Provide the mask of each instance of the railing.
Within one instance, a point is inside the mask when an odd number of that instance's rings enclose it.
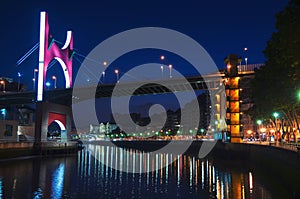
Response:
[[[254,72],[255,69],[259,69],[260,67],[264,65],[265,64],[249,64],[245,65],[238,65],[237,68],[238,66],[238,71],[239,73]]]
[[[271,146],[275,145],[273,146],[281,148],[288,150],[290,150],[294,151],[299,152],[300,148],[300,144],[298,143],[291,143],[281,142],[279,143],[275,143],[273,144],[272,142]]]
[[[280,148],[287,150],[298,152],[300,152],[300,143],[295,143],[279,142],[259,142],[261,143],[256,142],[252,144],[257,144],[268,145],[273,147]]]

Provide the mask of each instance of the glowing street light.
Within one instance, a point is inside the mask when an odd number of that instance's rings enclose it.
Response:
[[[275,129],[277,132],[277,117],[279,117],[279,113],[278,112],[274,112],[273,115],[275,118]]]
[[[173,65],[169,64],[170,76],[171,79],[172,77],[172,66]]]
[[[257,120],[257,124],[260,125],[262,124],[262,120]]]
[[[54,89],[56,89],[57,76],[56,78],[56,76],[52,76],[52,78],[54,82]]]
[[[102,77],[103,79],[102,80],[104,84],[105,78],[105,71],[102,72]]]
[[[36,74],[38,73],[38,69],[34,69],[33,76],[33,80],[32,78],[33,82],[33,90],[35,91],[37,76]]]
[[[20,80],[21,76],[22,76],[20,72],[17,73],[18,77],[18,93],[20,90]]]
[[[159,67],[161,68],[161,77],[163,80],[163,73],[164,67],[163,66]]]
[[[117,83],[119,83],[119,70],[118,69],[114,69],[116,70],[114,71],[116,75],[117,79]]]
[[[165,59],[165,56],[163,55],[161,55],[160,59],[163,60]]]
[[[247,56],[245,59],[246,67],[247,67],[248,60]]]
[[[46,82],[45,84],[47,89],[48,90],[51,85],[50,82]]]
[[[6,81],[2,80],[1,79],[0,84],[4,85],[3,86],[3,93],[7,92],[6,91],[5,86],[5,82]]]

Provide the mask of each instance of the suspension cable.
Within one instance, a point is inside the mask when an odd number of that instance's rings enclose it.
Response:
[[[39,46],[39,42],[37,43],[26,53],[25,52],[25,56],[24,54],[17,62],[17,65],[19,65],[31,55]]]

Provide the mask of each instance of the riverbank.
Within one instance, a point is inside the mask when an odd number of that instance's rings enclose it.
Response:
[[[77,147],[77,142],[42,142],[38,143],[30,142],[8,142],[6,143],[0,143],[0,159],[8,159],[20,157],[31,156],[47,156],[63,154],[76,154],[78,150]]]

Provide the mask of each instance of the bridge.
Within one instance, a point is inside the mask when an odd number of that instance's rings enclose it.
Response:
[[[71,104],[86,100],[92,97],[88,93],[94,88],[93,98],[108,98],[112,97],[113,90],[117,85],[118,89],[117,96],[125,96],[132,95],[139,96],[144,95],[163,94],[177,92],[204,90],[208,90],[210,94],[212,111],[211,114],[214,114],[214,119],[218,125],[218,129],[222,130],[221,120],[224,124],[225,120],[221,115],[226,115],[228,128],[231,132],[233,127],[238,130],[234,133],[238,140],[240,137],[240,104],[241,100],[239,95],[241,87],[239,86],[240,78],[253,76],[254,69],[260,67],[260,65],[253,65],[249,64],[243,65],[237,63],[238,57],[229,57],[227,61],[227,68],[220,73],[219,71],[209,74],[192,76],[181,78],[172,77],[171,72],[172,66],[169,66],[170,70],[170,78],[166,79],[146,81],[119,82],[107,84],[99,83],[97,87],[87,86],[72,88],[72,59],[75,53],[73,46],[73,37],[72,32],[68,31],[66,41],[63,46],[59,48],[56,41],[49,32],[48,16],[45,12],[41,12],[40,37],[40,42],[36,45],[16,63],[21,64],[25,59],[39,47],[40,54],[39,61],[39,68],[34,70],[34,83],[38,82],[37,89],[35,89],[35,83],[33,91],[19,92],[12,92],[3,90],[0,94],[0,106],[3,107],[15,105],[17,106],[21,105],[30,104],[36,105],[36,120],[35,135],[38,140],[46,138],[45,133],[47,125],[54,121],[65,130],[70,131]],[[56,60],[61,65],[65,78],[65,89],[57,89],[55,84],[54,89],[45,89],[47,71],[53,64],[52,60]],[[49,102],[53,104],[47,105],[43,108],[43,102]],[[5,83],[1,82],[2,88],[5,87]],[[224,90],[224,84],[226,88],[226,96]],[[221,110],[227,108],[226,113]],[[55,82],[57,77],[52,77]],[[115,71],[118,76],[119,71]],[[136,85],[141,85],[137,89]],[[80,96],[75,95],[80,92]],[[47,113],[43,112],[47,109]],[[36,71],[38,74],[36,78]]]

